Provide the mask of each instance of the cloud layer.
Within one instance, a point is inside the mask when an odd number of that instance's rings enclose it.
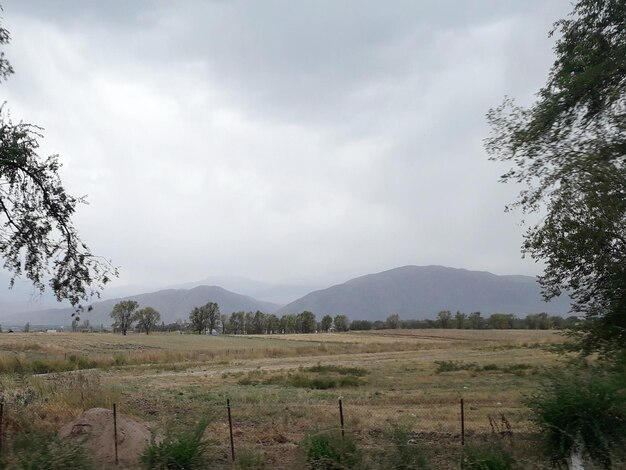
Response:
[[[538,266],[520,259],[520,217],[502,212],[517,190],[496,182],[505,168],[488,161],[481,142],[489,132],[483,115],[507,94],[526,104],[543,84],[553,59],[548,32],[553,21],[569,13],[569,1],[383,2],[366,1],[168,2],[60,2],[4,0],[4,25],[12,34],[12,44],[5,49],[17,72],[1,89],[14,117],[45,127],[42,154],[60,153],[65,183],[74,194],[87,194],[91,205],[81,208],[77,222],[90,246],[122,267],[119,283],[177,283],[213,275],[240,275],[272,282],[332,282],[405,264],[438,264],[503,273],[536,274]]]

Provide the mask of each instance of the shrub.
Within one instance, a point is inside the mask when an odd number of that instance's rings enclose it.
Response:
[[[358,377],[348,375],[348,376],[341,377],[339,380],[339,386],[343,387],[348,386],[354,386],[354,387],[363,385],[364,384],[363,380],[362,380]]]
[[[93,467],[83,449],[76,443],[62,442],[53,435],[43,435],[29,433],[16,436],[8,453],[2,456],[1,468],[14,468],[22,470],[49,470],[66,469],[70,470],[89,469]]]
[[[475,363],[465,363],[457,361],[434,361],[437,366],[436,373],[451,372],[465,370],[475,371],[481,368]]]
[[[33,375],[34,374],[45,374],[53,371],[54,369],[55,368],[51,367],[49,363],[39,360],[38,361],[37,359],[32,361],[31,367]]]
[[[612,453],[626,438],[626,375],[623,370],[616,372],[588,366],[580,367],[555,376],[535,395],[527,402],[533,413],[533,418],[540,428],[547,451],[555,464],[565,463],[572,452],[578,450],[587,454],[596,462],[605,468],[612,468]]]
[[[397,425],[391,431],[390,439],[394,446],[394,449],[389,458],[389,468],[401,470],[421,470],[429,468],[428,462],[421,450],[413,438],[410,428],[402,425]]]
[[[349,436],[342,436],[340,432],[324,432],[305,437],[302,447],[304,451],[307,463],[311,468],[321,470],[356,469],[360,468],[361,459],[361,454],[354,440]]]
[[[319,377],[310,379],[310,383],[309,388],[321,390],[331,389],[337,387],[337,382],[335,379],[323,377]]]
[[[264,455],[252,449],[245,448],[238,451],[237,455],[236,464],[238,469],[243,470],[258,470],[266,468],[266,460]]]
[[[115,354],[113,357],[113,365],[116,366],[123,366],[128,364],[128,359],[125,355],[119,354]]]
[[[178,469],[182,470],[201,469],[206,468],[210,461],[210,454],[209,456],[210,445],[207,441],[203,439],[204,432],[208,424],[208,420],[202,420],[192,432],[184,432],[174,436],[169,434],[160,442],[153,441],[144,452],[142,457],[142,461],[147,469]]]
[[[317,365],[304,369],[307,371],[319,373],[324,374],[331,373],[335,373],[343,375],[350,375],[359,377],[368,374],[367,370],[362,368],[352,367],[346,367],[334,365],[327,365],[317,364]]]
[[[515,462],[512,456],[506,450],[502,444],[493,444],[485,446],[465,446],[464,451],[465,455],[462,465],[462,470],[508,470],[512,469]]]

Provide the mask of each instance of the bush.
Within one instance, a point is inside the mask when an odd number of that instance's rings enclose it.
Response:
[[[401,470],[421,470],[429,468],[428,462],[413,438],[410,428],[406,426],[398,425],[393,428],[390,438],[394,446],[394,451],[390,454],[389,468]]]
[[[193,432],[184,432],[174,436],[168,435],[160,442],[153,441],[144,452],[142,459],[146,469],[177,469],[182,470],[201,469],[206,468],[210,461],[210,454],[209,456],[210,445],[207,441],[203,439],[204,432],[208,424],[207,420],[201,421]]]
[[[331,373],[335,373],[343,375],[351,375],[359,377],[367,374],[368,373],[366,369],[354,367],[346,367],[335,365],[324,365],[320,363],[305,369],[307,371],[319,373],[324,374]]]
[[[506,450],[501,443],[484,446],[465,446],[464,451],[464,459],[462,465],[462,470],[508,470],[512,469],[515,462],[512,456]]]
[[[92,469],[93,467],[83,449],[75,443],[62,442],[53,435],[41,435],[29,433],[16,436],[8,454],[2,456],[1,468],[13,468],[23,470],[51,470],[64,469],[73,470]]]
[[[323,470],[354,469],[360,468],[361,459],[361,454],[354,440],[349,436],[342,436],[340,432],[325,432],[308,436],[304,439],[303,446],[307,463],[311,468]]]
[[[540,428],[547,451],[553,462],[558,465],[566,462],[572,452],[578,450],[586,454],[593,460],[605,468],[611,468],[613,461],[612,454],[626,438],[626,374],[622,371],[608,371],[593,367],[581,366],[560,375],[556,375],[535,395],[527,402],[533,413],[533,418]]]
[[[55,371],[54,370],[54,368],[47,362],[43,362],[45,361],[34,359],[36,360],[33,360],[31,365],[32,373],[35,374],[44,374]]]
[[[337,386],[337,382],[335,379],[323,377],[318,377],[316,378],[310,379],[310,383],[309,388],[313,389],[324,390],[338,387]]]
[[[238,451],[237,455],[236,464],[237,468],[241,470],[258,470],[266,468],[266,460],[264,455],[252,449],[245,448]]]
[[[128,360],[126,356],[121,354],[115,354],[113,357],[113,365],[116,366],[124,366],[128,364]]]

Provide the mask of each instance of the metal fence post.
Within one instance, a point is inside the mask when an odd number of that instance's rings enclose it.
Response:
[[[3,443],[4,427],[4,423],[3,419],[4,411],[4,403],[0,401],[0,455],[2,452]]]
[[[339,409],[340,417],[341,433],[342,437],[345,436],[344,421],[343,409],[342,402],[342,397],[339,397]]]
[[[114,439],[115,461],[115,465],[118,465],[118,451],[117,430],[117,419],[116,404],[113,404],[113,419],[114,435]]]
[[[461,445],[464,446],[465,442],[465,425],[464,404],[464,400],[462,397],[460,401],[461,411]]]
[[[235,451],[233,434],[233,430],[231,412],[230,401],[231,400],[227,399],[227,405],[228,415],[229,425],[230,439],[231,451],[231,455],[233,462],[235,459]]]

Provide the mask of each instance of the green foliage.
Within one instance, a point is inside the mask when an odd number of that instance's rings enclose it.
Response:
[[[342,332],[344,332],[349,330],[350,323],[346,315],[338,315],[334,317],[334,321],[335,331]]]
[[[578,448],[605,468],[611,468],[613,450],[619,447],[626,439],[626,375],[625,371],[609,371],[587,366],[574,368],[552,378],[543,388],[527,402],[534,415],[534,420],[540,428],[547,451],[555,464],[564,463],[572,451]]]
[[[316,320],[315,314],[309,311],[304,311],[297,315],[296,320],[296,331],[300,333],[314,333],[317,325]]]
[[[464,457],[461,468],[464,470],[509,470],[514,468],[515,460],[505,448],[502,443],[492,444],[479,446],[477,445],[469,445],[464,447]]]
[[[490,328],[497,329],[509,329],[513,328],[513,323],[515,319],[514,315],[510,314],[502,313],[495,313],[488,318],[487,323]]]
[[[153,441],[150,446],[147,447],[142,456],[142,461],[146,469],[155,470],[165,470],[176,469],[185,470],[202,469],[207,468],[211,461],[210,450],[210,444],[203,437],[205,431],[208,424],[208,420],[203,420],[197,425],[195,430],[182,432],[176,435],[168,435],[160,442]]]
[[[363,368],[351,367],[346,367],[335,365],[324,365],[320,363],[303,370],[307,371],[325,374],[328,373],[335,373],[343,375],[351,375],[359,377],[368,374],[367,370]]]
[[[210,333],[218,327],[221,320],[221,317],[218,304],[214,302],[209,302],[201,307],[195,307],[189,315],[192,330],[197,332],[200,334],[207,331]]]
[[[321,319],[320,324],[320,330],[324,332],[328,332],[333,324],[333,320],[331,316],[330,315],[326,315]]]
[[[452,313],[448,310],[444,310],[446,311],[439,311],[437,314],[438,323],[440,327],[444,329],[449,328],[451,327],[452,315]]]
[[[500,365],[492,363],[481,366],[476,363],[472,362],[471,363],[458,361],[434,361],[437,366],[436,373],[454,372],[463,370],[475,372],[491,372],[489,371],[508,373],[516,375],[525,375],[526,371],[532,370],[535,374],[538,371],[532,365],[523,363],[506,365]]]
[[[362,461],[362,455],[355,442],[349,435],[342,436],[340,432],[324,432],[307,436],[302,444],[302,448],[307,462],[310,468],[322,470],[359,469]]]
[[[72,354],[68,358],[68,362],[73,365],[74,368],[79,369],[87,369],[96,368],[98,365],[97,361],[94,360],[87,357]]]
[[[132,325],[135,319],[134,314],[139,305],[136,301],[130,300],[124,300],[116,303],[110,315],[114,320],[114,329],[121,331],[123,335],[126,335],[127,331]]]
[[[428,462],[421,449],[416,443],[408,426],[402,425],[396,425],[392,430],[390,437],[394,449],[388,457],[388,468],[403,470],[424,470],[430,468]]]
[[[133,316],[133,321],[135,321],[140,332],[142,331],[147,334],[155,328],[158,323],[161,319],[160,313],[151,307],[146,307],[135,312]]]
[[[92,469],[93,465],[89,460],[83,449],[77,443],[65,442],[59,440],[53,435],[28,434],[17,434],[11,441],[11,445],[8,452],[2,454],[0,460],[3,468],[13,468],[23,470],[51,470],[66,469],[70,470]]]
[[[389,329],[396,329],[400,328],[401,322],[400,318],[398,314],[393,314],[389,316],[388,316],[386,320],[385,321],[385,327]]]
[[[434,361],[437,366],[436,373],[451,372],[459,371],[463,370],[476,371],[480,369],[479,365],[475,363],[466,363],[458,361]]]
[[[545,272],[539,279],[546,300],[567,292],[572,296],[573,311],[584,313],[589,320],[578,336],[580,349],[585,353],[599,351],[609,356],[626,348],[626,168],[624,164],[626,144],[626,10],[623,0],[577,0],[571,16],[556,23],[554,32],[559,33],[555,48],[556,58],[545,87],[540,90],[537,102],[529,108],[520,108],[508,99],[498,108],[487,113],[493,134],[485,142],[491,159],[512,162],[512,168],[501,177],[503,182],[511,181],[524,187],[511,208],[519,208],[525,213],[542,213],[539,222],[528,229],[522,247],[524,253],[545,263]]]
[[[264,454],[252,449],[244,448],[237,451],[236,460],[236,468],[243,470],[259,470],[267,468],[267,462]]]
[[[113,357],[113,365],[118,366],[123,366],[128,364],[128,359],[125,355],[121,354],[115,354]]]
[[[365,384],[365,382],[361,377],[367,373],[366,369],[358,368],[350,368],[332,365],[324,365],[320,364],[307,368],[300,368],[301,373],[273,376],[262,381],[258,379],[258,374],[254,372],[249,373],[247,377],[242,378],[237,382],[241,385],[257,385],[262,383],[265,385],[278,385],[321,390],[331,389],[341,387],[357,387]],[[311,372],[317,375],[306,374],[307,372]]]

